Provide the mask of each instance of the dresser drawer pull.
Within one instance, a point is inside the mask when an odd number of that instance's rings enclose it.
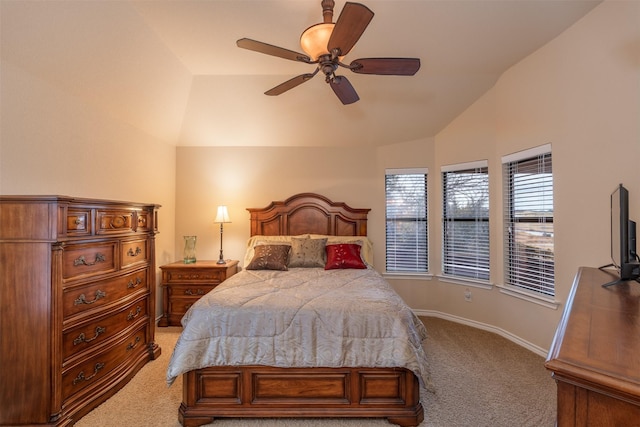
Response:
[[[130,311],[127,317],[128,322],[129,321],[134,319],[140,315],[142,309],[141,306],[138,306],[135,313],[132,311]]]
[[[140,247],[136,247],[135,251],[131,248],[130,247],[127,253],[128,256],[134,257],[142,253],[142,249]]]
[[[126,225],[127,221],[125,216],[114,216],[110,222],[111,229],[112,228],[121,228]]]
[[[84,256],[80,256],[80,257],[74,260],[74,266],[84,265],[88,266],[92,266],[96,264],[98,262],[105,262],[106,258],[105,255],[104,255],[100,253],[96,253],[95,259],[94,262],[87,262]]]
[[[134,343],[129,343],[126,349],[128,351],[133,350],[138,344],[141,340],[140,336],[136,336]]]
[[[95,330],[95,334],[94,337],[90,338],[86,338],[85,334],[84,333],[80,333],[78,337],[73,341],[74,346],[83,343],[87,343],[92,341],[96,339],[101,334],[106,332],[106,328],[98,326]]]
[[[190,289],[188,289],[184,291],[185,295],[204,295],[205,292],[201,289],[197,289],[197,291],[195,292]]]
[[[99,290],[98,289],[95,293],[95,297],[94,299],[90,301],[86,300],[86,298],[85,294],[81,294],[74,302],[74,305],[88,304],[92,304],[101,299],[105,297],[106,297],[106,292]]]
[[[128,289],[136,288],[138,286],[143,282],[141,278],[136,278],[135,283],[132,278],[131,280],[130,280],[127,286]]]
[[[75,379],[74,379],[72,384],[75,385],[83,381],[88,381],[95,377],[100,370],[104,368],[105,364],[103,363],[97,363],[94,368],[94,370],[93,374],[87,377],[85,377],[84,371],[81,371]]]
[[[74,224],[79,225],[83,223],[84,221],[82,219],[78,218],[76,218],[74,222]]]

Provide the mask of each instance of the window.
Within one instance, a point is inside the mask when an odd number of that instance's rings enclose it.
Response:
[[[427,169],[388,169],[385,174],[386,216],[386,272],[428,272],[427,199]]]
[[[483,280],[489,280],[489,266],[490,262],[489,243],[489,193],[488,170],[486,161],[442,167],[443,191],[443,274],[452,276]]]
[[[552,160],[549,144],[525,152],[503,157],[503,175],[505,202],[504,222],[505,228],[505,284],[514,286],[545,295],[554,296],[554,248]]]

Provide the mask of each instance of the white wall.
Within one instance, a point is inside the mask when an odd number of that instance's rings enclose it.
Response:
[[[7,62],[1,62],[0,103],[0,194],[46,195],[50,194],[162,204],[159,212],[159,233],[156,239],[157,264],[174,257],[175,147],[158,140],[133,127],[89,106],[81,100]],[[160,291],[156,302],[161,307]]]
[[[378,207],[371,205],[371,195],[384,178],[376,176],[375,161],[375,151],[358,148],[270,147],[177,147],[176,248],[181,248],[184,234],[198,236],[197,249],[197,259],[218,259],[220,246],[219,225],[213,223],[218,205],[227,205],[232,223],[224,226],[223,245],[224,257],[242,260],[250,233],[249,214],[245,208],[265,208],[271,201],[283,200],[297,193],[306,192],[318,193],[336,201],[344,201],[355,208],[372,208],[370,215],[370,227],[379,227],[384,218],[383,205]]]
[[[560,36],[507,71],[492,89],[436,136],[436,164],[441,165],[483,159],[489,159],[492,246],[491,277],[494,283],[503,285],[500,156],[548,143],[552,144],[554,183],[556,278],[556,299],[565,302],[578,266],[596,267],[609,263],[609,196],[618,183],[624,183],[631,193],[631,217],[640,220],[640,2],[607,1],[600,5]],[[473,289],[473,303],[463,303],[464,287],[442,283],[428,288],[438,302],[435,309],[502,329],[542,348],[549,347],[563,307],[555,310],[502,294],[495,286],[492,290]],[[433,238],[440,240],[440,229],[436,228]],[[441,210],[441,203],[435,208]]]

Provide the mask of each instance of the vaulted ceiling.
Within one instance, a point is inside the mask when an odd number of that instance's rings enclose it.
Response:
[[[363,57],[420,57],[422,67],[414,77],[363,75],[340,69],[339,73],[348,77],[361,99],[347,106],[341,104],[321,75],[277,97],[264,96],[263,92],[299,74],[313,72],[314,66],[236,48],[236,39],[246,37],[300,52],[299,37],[304,29],[322,21],[320,0],[156,0],[144,1],[0,0],[2,60],[111,117],[129,124],[171,144],[190,146],[372,146],[432,137],[496,83],[501,73],[564,31],[601,2],[595,0],[359,0],[376,14],[366,30],[344,62]],[[345,3],[336,0],[334,22]]]

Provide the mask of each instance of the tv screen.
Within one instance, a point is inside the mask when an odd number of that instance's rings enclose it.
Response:
[[[636,248],[636,230],[635,223],[629,219],[629,191],[621,184],[611,193],[611,253],[612,263],[618,271],[621,280],[631,280],[640,277],[640,264],[637,259]]]

